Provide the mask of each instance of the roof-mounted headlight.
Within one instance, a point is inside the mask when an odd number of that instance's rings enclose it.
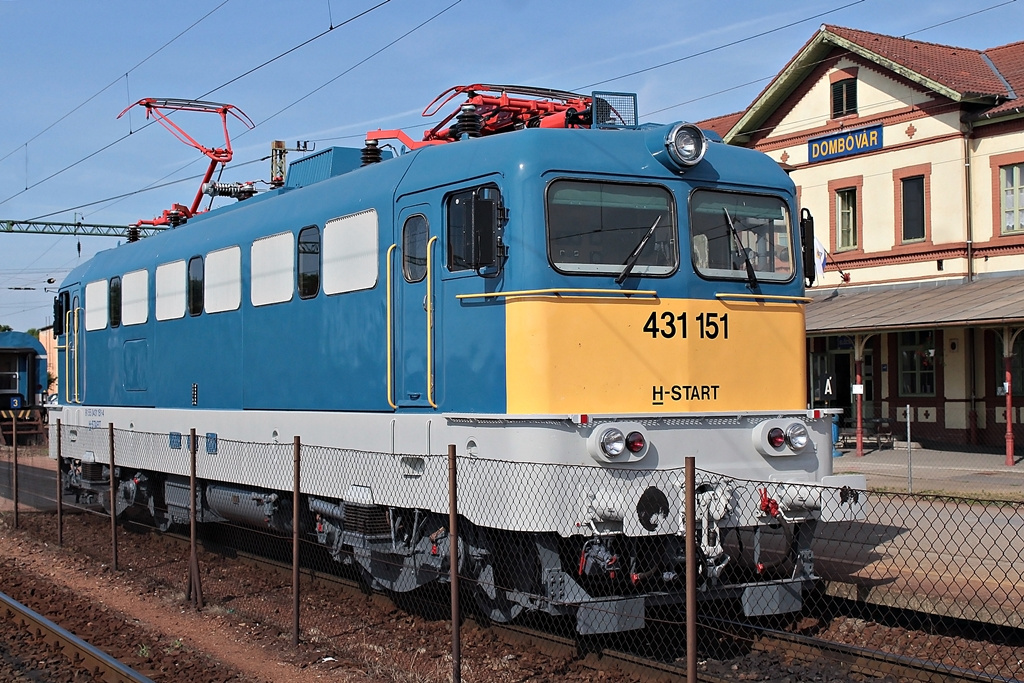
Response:
[[[696,126],[686,123],[679,123],[672,128],[666,138],[665,145],[670,156],[675,163],[682,167],[691,167],[699,163],[703,158],[707,149],[707,140],[703,132]]]

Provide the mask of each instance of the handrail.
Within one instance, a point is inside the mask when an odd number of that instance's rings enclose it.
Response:
[[[591,289],[587,288],[552,288],[548,289],[524,290],[515,291],[465,294],[457,294],[455,299],[502,298],[532,296],[543,297],[568,295],[612,295],[657,297],[657,291],[652,290]]]
[[[77,306],[74,311],[75,360],[74,372],[75,378],[74,403],[82,404],[82,396],[79,390],[84,379],[80,377],[80,371],[83,363],[82,354],[82,346],[83,338],[80,334],[81,320],[80,320],[82,308]]]
[[[70,363],[70,352],[73,347],[69,338],[71,337],[71,322],[72,310],[65,311],[65,324],[64,328],[65,332],[65,342],[64,346],[65,354],[65,371],[64,375],[65,381],[65,402],[70,404],[71,402],[70,386],[71,388]]]
[[[716,298],[723,299],[759,300],[760,299],[772,301],[786,301],[796,303],[807,303],[813,301],[813,298],[804,296],[774,295],[749,294],[741,293],[723,293],[719,292],[715,294]]]
[[[436,235],[428,240],[426,251],[426,316],[427,336],[426,340],[427,358],[426,372],[427,390],[427,398],[430,405],[434,408],[438,407],[433,398],[434,386],[433,382],[434,364],[432,343],[433,331],[433,314],[434,316],[432,293],[431,252],[432,245],[439,239]]]
[[[387,251],[386,260],[386,277],[387,281],[386,292],[386,314],[387,320],[386,324],[387,348],[387,399],[391,408],[397,410],[397,406],[393,399],[393,379],[394,373],[393,362],[393,306],[392,301],[393,297],[392,286],[392,253],[397,248],[397,244],[392,244]]]

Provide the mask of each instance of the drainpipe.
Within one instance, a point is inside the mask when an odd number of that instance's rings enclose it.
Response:
[[[965,123],[966,128],[963,135],[964,141],[964,156],[966,240],[967,278],[969,284],[974,278],[973,219],[972,186],[972,169],[971,138],[973,134],[973,124],[968,119]],[[976,348],[975,339],[975,328],[969,328],[965,346],[965,353],[967,361],[969,400],[968,428],[969,432],[968,436],[969,444],[977,444],[977,389],[975,359]]]

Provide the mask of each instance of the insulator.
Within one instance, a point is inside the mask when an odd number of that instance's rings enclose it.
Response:
[[[361,158],[362,166],[378,163],[382,160],[382,151],[379,147],[379,141],[375,140],[366,140],[363,149],[362,147]]]
[[[138,226],[129,226],[128,231],[128,235],[127,239],[129,243],[135,242],[139,241],[140,237],[140,232]]]
[[[256,194],[256,190],[251,182],[245,183],[230,183],[210,182],[203,185],[203,193],[212,196],[223,196],[235,198],[241,200],[250,198]]]
[[[466,104],[461,107],[460,112],[457,117],[457,126],[460,138],[464,135],[471,137],[480,137],[483,124],[482,117],[476,113],[476,107],[470,104]]]

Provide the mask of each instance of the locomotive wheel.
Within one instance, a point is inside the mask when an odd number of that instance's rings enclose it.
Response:
[[[538,593],[538,580],[540,573],[540,561],[533,539],[520,535],[500,536],[500,543],[496,543],[491,535],[483,534],[475,540],[477,561],[475,583],[473,594],[474,601],[481,616],[496,623],[509,623],[523,611],[523,605],[509,595],[516,593]]]

